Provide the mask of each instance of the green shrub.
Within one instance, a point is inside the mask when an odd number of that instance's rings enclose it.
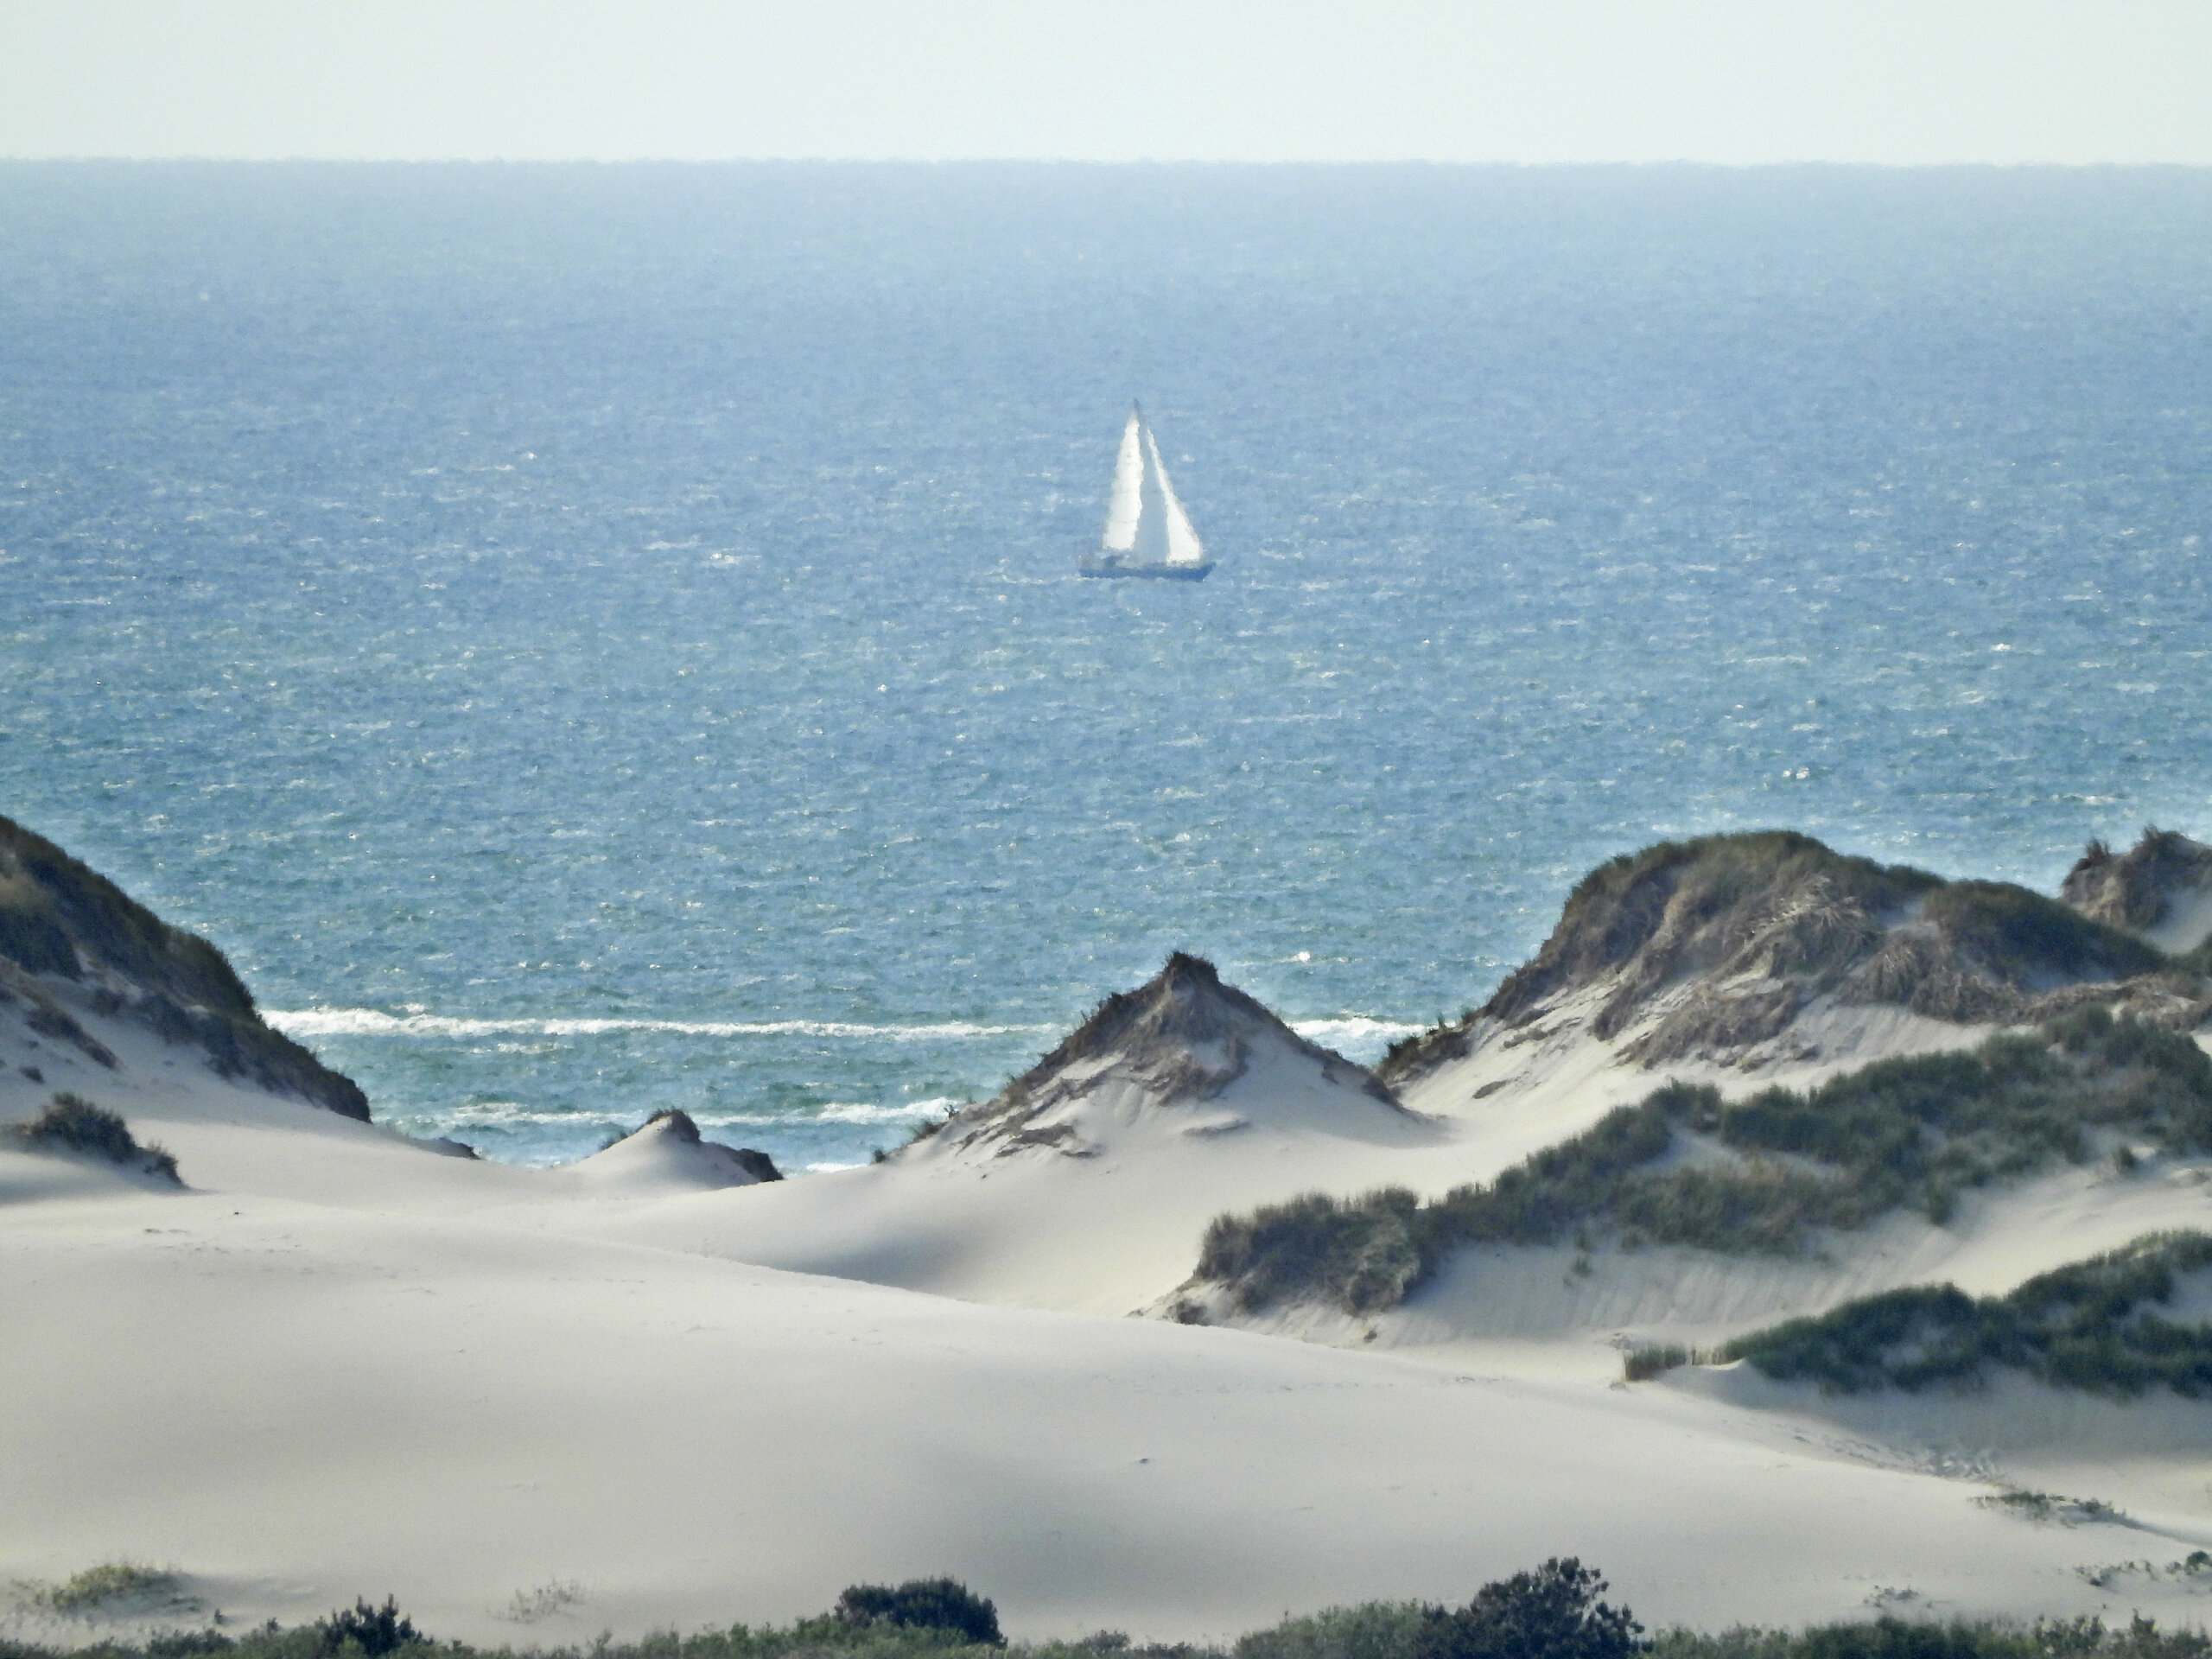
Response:
[[[1421,1626],[1439,1610],[1419,1602],[1370,1602],[1287,1619],[1274,1628],[1243,1636],[1231,1649],[1232,1659],[1405,1659],[1411,1654]]]
[[[1234,1284],[1239,1306],[1253,1311],[1281,1296],[1295,1294],[1325,1300],[1356,1314],[1395,1306],[1425,1268],[1419,1233],[1421,1217],[1419,1198],[1405,1188],[1389,1188],[1344,1202],[1315,1193],[1260,1209],[1248,1217],[1217,1217],[1202,1238],[1199,1274]]]
[[[950,1632],[976,1645],[1003,1646],[994,1602],[973,1593],[957,1581],[947,1577],[906,1581],[894,1588],[861,1584],[848,1587],[840,1596],[833,1615],[846,1625],[885,1624]]]
[[[69,1616],[82,1616],[118,1603],[173,1597],[179,1592],[180,1580],[178,1574],[124,1560],[95,1565],[41,1592],[36,1599],[53,1611]]]
[[[39,1118],[14,1130],[15,1139],[33,1150],[80,1154],[181,1182],[175,1157],[159,1146],[142,1147],[131,1135],[124,1119],[68,1091],[57,1092]]]
[[[36,1148],[78,1152],[119,1163],[134,1159],[141,1151],[122,1116],[99,1107],[71,1092],[57,1092],[40,1117],[17,1131],[23,1142]]]
[[[1410,1659],[1627,1659],[1645,1650],[1642,1626],[1625,1608],[1616,1608],[1599,1599],[1608,1586],[1594,1569],[1584,1567],[1576,1558],[1553,1558],[1539,1567],[1484,1586],[1466,1606],[1448,1611],[1434,1609],[1416,1629]]]
[[[1901,1289],[1848,1302],[1823,1315],[1794,1319],[1737,1339],[1719,1351],[1723,1360],[1743,1359],[1777,1380],[1815,1382],[1830,1394],[1977,1386],[1999,1367],[2018,1370],[2050,1385],[2131,1399],[2159,1386],[2193,1399],[2212,1396],[2212,1325],[2175,1324],[2154,1311],[2171,1299],[2177,1275],[2212,1268],[2212,1236],[2186,1232],[2147,1235],[2123,1248],[2031,1279],[2004,1297],[1974,1299],[1951,1285]]]
[[[1677,1344],[1638,1344],[1623,1352],[1623,1380],[1631,1382],[1646,1381],[1675,1369],[1705,1362],[1707,1357],[1698,1350]]]
[[[313,1627],[316,1634],[315,1652],[318,1656],[337,1655],[353,1647],[366,1659],[379,1659],[404,1647],[425,1643],[429,1640],[397,1610],[395,1599],[389,1597],[381,1607],[373,1607],[365,1599],[358,1599],[352,1610],[335,1611]]]

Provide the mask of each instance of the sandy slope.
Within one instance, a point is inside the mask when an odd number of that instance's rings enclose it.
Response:
[[[0,1283],[10,1341],[0,1353],[0,1465],[15,1472],[0,1540],[0,1573],[52,1576],[118,1554],[179,1564],[230,1615],[303,1618],[357,1592],[394,1592],[432,1630],[491,1638],[512,1592],[573,1580],[588,1597],[562,1633],[786,1616],[823,1605],[851,1580],[949,1570],[996,1594],[1015,1630],[1068,1631],[1111,1624],[1163,1636],[1226,1632],[1332,1600],[1380,1595],[1448,1596],[1555,1550],[1595,1558],[1646,1616],[1711,1621],[1849,1614],[1878,1586],[1909,1586],[1955,1607],[2086,1609],[2102,1599],[2071,1571],[2111,1554],[2076,1533],[2036,1531],[1972,1507],[1975,1489],[1745,1435],[1732,1408],[1675,1394],[1513,1381],[1230,1332],[1002,1309],[497,1224],[213,1190],[164,1195],[117,1180],[105,1193],[57,1195],[0,1210]],[[304,1135],[293,1143],[321,1161],[351,1162],[352,1141]]]

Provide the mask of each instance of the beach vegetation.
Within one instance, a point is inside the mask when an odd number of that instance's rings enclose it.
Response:
[[[2212,1153],[2212,1059],[2186,1035],[2096,1007],[2076,1009],[2032,1034],[2000,1033],[1974,1049],[1883,1060],[1802,1091],[1773,1087],[1732,1103],[1710,1086],[1670,1083],[1482,1185],[1464,1185],[1427,1202],[1395,1187],[1346,1198],[1315,1193],[1212,1221],[1204,1236],[1195,1280],[1224,1285],[1241,1312],[1287,1301],[1320,1301],[1362,1316],[1389,1309],[1427,1278],[1449,1253],[1470,1246],[1683,1246],[1734,1255],[1796,1255],[1822,1230],[1853,1230],[1902,1211],[1948,1224],[1963,1193],[2097,1157],[2100,1141],[2116,1135],[2172,1156]]]
[[[1570,1558],[1481,1586],[1469,1602],[1457,1608],[1416,1601],[1376,1601],[1295,1616],[1224,1644],[1150,1643],[1113,1630],[1072,1640],[974,1642],[976,1606],[932,1592],[907,1605],[934,1618],[956,1608],[961,1617],[949,1622],[902,1623],[870,1612],[848,1618],[836,1610],[780,1626],[733,1625],[686,1634],[667,1630],[620,1643],[604,1635],[585,1646],[493,1649],[427,1638],[388,1600],[379,1608],[363,1601],[307,1626],[173,1630],[74,1647],[0,1638],[0,1659],[1626,1659],[1648,1653],[1654,1659],[2212,1659],[2212,1642],[2196,1628],[2166,1629],[2141,1616],[2119,1626],[2098,1619],[1938,1621],[1885,1616],[1796,1630],[1738,1625],[1712,1632],[1675,1627],[1647,1636],[1628,1610],[1605,1603],[1603,1578]],[[2193,1580],[2212,1567],[2202,1553],[2160,1571]],[[856,1585],[864,1600],[951,1580],[921,1580],[893,1589]]]
[[[321,1065],[309,1051],[266,1024],[230,963],[214,944],[165,923],[99,874],[10,818],[0,817],[0,979],[21,973],[15,986],[36,1005],[29,1021],[44,1034],[73,1043],[99,1064],[113,1068],[115,1057],[35,986],[30,976],[47,973],[75,982],[96,982],[89,1000],[101,1016],[124,1016],[170,1042],[198,1046],[219,1076],[246,1078],[263,1089],[298,1096],[365,1122],[370,1116],[366,1097],[353,1082]],[[127,998],[101,980],[118,981],[134,992]]]
[[[575,1581],[556,1579],[529,1589],[518,1588],[499,1616],[513,1623],[526,1624],[562,1615],[587,1599],[582,1585]]]
[[[315,1636],[315,1659],[380,1659],[411,1647],[428,1645],[429,1641],[397,1608],[395,1599],[388,1596],[380,1608],[359,1599],[352,1609],[336,1610],[312,1627]]]
[[[1414,1601],[1375,1601],[1287,1618],[1273,1628],[1241,1637],[1230,1649],[1231,1659],[1410,1659],[1425,1623],[1441,1610],[1432,1605]]]
[[[1801,833],[1761,830],[1659,843],[1600,865],[1577,885],[1537,956],[1511,974],[1483,1007],[1392,1046],[1377,1070],[1385,1082],[1399,1086],[1471,1052],[1480,1028],[1528,1029],[1573,992],[1601,987],[1605,996],[1589,1020],[1592,1036],[1625,1039],[1626,1056],[1649,1064],[1741,1050],[1779,1036],[1813,999],[1896,1007],[1948,1022],[2031,1023],[2059,1015],[2080,1002],[2197,997],[2211,961],[2171,959],[2094,906],[2064,903],[2006,883],[1947,880],[1924,871],[1840,855]]]
[[[175,1157],[157,1145],[142,1146],[134,1137],[124,1118],[67,1090],[56,1093],[39,1117],[9,1132],[11,1139],[27,1150],[92,1157],[181,1185]]]
[[[1410,1659],[1628,1659],[1646,1650],[1643,1627],[1624,1607],[1615,1607],[1599,1599],[1609,1586],[1598,1573],[1573,1558],[1553,1558],[1536,1567],[1484,1586],[1465,1607],[1430,1611],[1417,1628]]]
[[[35,1611],[72,1618],[96,1619],[111,1611],[153,1608],[166,1611],[190,1611],[200,1605],[185,1592],[181,1573],[125,1559],[95,1564],[57,1583],[19,1586],[20,1599]]]
[[[2190,1231],[2147,1235],[2120,1249],[2036,1276],[2004,1296],[1974,1298],[1951,1284],[1903,1288],[1848,1302],[1824,1314],[1793,1319],[1733,1340],[1719,1351],[1721,1360],[1743,1359],[1777,1381],[1810,1381],[1831,1394],[1979,1388],[2000,1370],[2017,1371],[2051,1386],[2130,1400],[2158,1388],[2193,1399],[2212,1396],[2212,1324],[2177,1322],[2162,1316],[2183,1276],[2212,1269],[2212,1236]]]
[[[1675,1630],[1661,1632],[1651,1644],[1654,1659],[2202,1659],[2212,1651],[2212,1642],[2197,1628],[2161,1629],[2155,1620],[2137,1616],[2126,1625],[2107,1625],[2097,1617],[2038,1620],[2031,1624],[1993,1620],[1935,1622],[1886,1615],[1874,1619],[1815,1626],[1800,1631],[1743,1626],[1713,1633]]]
[[[2037,1523],[2069,1526],[2096,1523],[2133,1525],[2125,1513],[2103,1500],[2071,1498],[2036,1491],[2010,1489],[1974,1499],[1978,1506]],[[2190,1559],[2193,1563],[2202,1554],[2207,1563],[2212,1563],[2212,1556],[2199,1551]]]
[[[833,1614],[843,1624],[863,1626],[879,1624],[950,1632],[970,1645],[1004,1646],[995,1605],[950,1577],[906,1581],[894,1587],[857,1584],[842,1592]]]
[[[926,1118],[915,1124],[904,1145],[912,1146],[933,1138],[944,1130],[952,1121],[957,1111],[962,1110],[973,1104],[972,1101],[957,1109],[950,1109],[938,1116]]]
[[[1688,1365],[1707,1363],[1708,1356],[1701,1350],[1678,1344],[1636,1344],[1623,1351],[1623,1380],[1631,1382],[1645,1381]]]

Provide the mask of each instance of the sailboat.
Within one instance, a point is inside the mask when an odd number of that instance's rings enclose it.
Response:
[[[1152,432],[1139,408],[1134,404],[1122,436],[1099,550],[1079,560],[1078,573],[1084,577],[1135,577],[1200,581],[1214,568],[1172,488]]]

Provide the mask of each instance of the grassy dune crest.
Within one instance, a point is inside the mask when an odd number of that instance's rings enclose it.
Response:
[[[247,989],[219,949],[204,938],[167,924],[105,878],[12,819],[0,816],[0,1003],[24,1002],[33,1028],[75,1043],[102,1065],[112,1067],[115,1059],[84,1033],[39,982],[40,976],[84,985],[97,1012],[127,1018],[156,1032],[166,1041],[201,1046],[220,1076],[247,1077],[262,1088],[293,1095],[365,1122],[370,1116],[365,1096],[351,1080],[321,1065],[310,1052],[264,1023]]]
[[[1576,886],[1539,953],[1508,977],[1483,1007],[1393,1047],[1377,1071],[1387,1084],[1402,1087],[1469,1052],[1479,1027],[1526,1027],[1555,1011],[1563,997],[1594,987],[1605,993],[1588,1030],[1609,1041],[1650,1021],[1623,1050],[1627,1058],[1656,1065],[1713,1050],[1737,1050],[1778,1036],[1813,998],[1895,1007],[1943,1021],[2028,1023],[2056,1018],[2087,1001],[2188,1006],[2203,999],[2202,963],[2171,958],[2110,919],[2008,883],[1946,880],[1925,871],[1839,854],[1813,838],[1790,831],[1758,831],[1659,843],[1601,865]]]

